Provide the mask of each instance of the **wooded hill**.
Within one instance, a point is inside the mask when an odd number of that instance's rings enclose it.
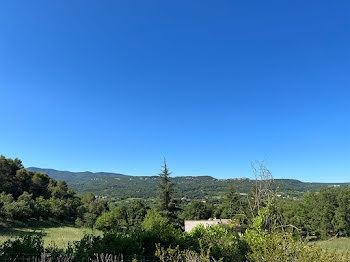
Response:
[[[0,155],[0,221],[17,221],[26,222],[34,220],[42,220],[47,221],[76,223],[78,225],[92,226],[97,218],[104,212],[108,210],[107,202],[96,200],[94,195],[90,193],[83,197],[78,196],[74,191],[69,188],[64,180],[56,180],[44,173],[37,172],[24,169],[21,160],[6,158]]]
[[[101,172],[97,173],[87,172],[78,172],[60,171],[52,169],[43,169],[31,167],[28,170],[45,173],[57,180],[65,180],[72,189],[79,194],[83,195],[89,192],[93,192],[97,196],[108,199],[112,201],[118,201],[135,198],[150,199],[156,198],[159,180],[159,176],[131,176],[114,173],[107,173]],[[186,176],[184,177],[174,177],[170,179],[174,183],[178,197],[190,200],[195,199],[202,199],[215,202],[226,193],[230,183],[236,191],[242,194],[246,194],[250,192],[255,181],[247,178],[221,179],[217,179],[210,176]],[[350,183],[310,183],[292,179],[275,179],[274,188],[278,187],[281,195],[287,197],[298,197],[308,191],[316,191],[323,187],[340,187],[349,186]]]

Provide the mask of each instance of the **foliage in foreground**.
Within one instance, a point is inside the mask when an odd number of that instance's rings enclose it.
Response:
[[[268,205],[259,211],[259,215],[253,219],[249,229],[247,229],[241,240],[246,241],[250,249],[246,256],[246,260],[254,262],[269,261],[293,262],[294,261],[306,262],[311,261],[325,262],[332,261],[338,262],[339,261],[350,261],[350,254],[343,254],[335,252],[328,252],[318,247],[308,245],[300,239],[287,232],[280,230],[280,228],[272,218],[276,215],[273,214],[272,202],[269,202]],[[270,227],[266,227],[266,223],[270,223]]]
[[[328,252],[317,247],[311,246],[287,233],[279,230],[277,226],[266,227],[266,224],[273,215],[271,207],[267,206],[261,209],[258,215],[253,219],[250,226],[241,237],[236,234],[233,227],[216,225],[205,228],[201,225],[188,234],[167,224],[165,218],[154,216],[155,212],[149,212],[147,220],[143,223],[141,228],[135,228],[131,230],[106,232],[103,237],[86,235],[79,241],[75,242],[65,250],[52,247],[44,248],[41,235],[23,235],[14,240],[8,240],[0,246],[0,261],[12,261],[15,257],[17,261],[23,261],[30,256],[36,259],[30,261],[101,261],[102,257],[111,259],[108,261],[136,261],[141,258],[157,259],[163,262],[172,261],[194,261],[202,262],[215,261],[250,261],[254,262],[263,261],[307,261],[318,261],[322,262],[331,261],[350,261],[350,254],[342,254],[334,252]],[[21,260],[21,254],[27,255]]]
[[[214,259],[210,254],[210,248],[206,249],[205,251],[201,245],[201,252],[199,253],[195,252],[191,250],[185,250],[181,251],[178,245],[175,249],[170,247],[166,249],[157,244],[156,246],[157,248],[156,253],[155,253],[161,262],[179,262],[183,261],[204,262],[214,262],[218,261]],[[219,261],[219,262],[223,261],[222,257]]]

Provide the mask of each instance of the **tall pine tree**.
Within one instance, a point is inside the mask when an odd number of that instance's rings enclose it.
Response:
[[[181,227],[182,223],[179,218],[178,214],[181,210],[179,207],[179,200],[174,198],[175,193],[173,185],[170,180],[170,177],[171,173],[168,169],[165,158],[164,160],[164,164],[162,167],[161,173],[159,175],[160,179],[159,188],[159,208],[163,216],[167,218],[169,222],[173,224],[176,227]]]
[[[170,180],[171,171],[170,173],[168,169],[165,158],[164,159],[164,166],[162,166],[162,169],[160,174],[159,175],[160,179],[159,188],[160,208],[160,210],[166,213],[170,212],[170,204],[172,201],[174,192],[173,185]]]

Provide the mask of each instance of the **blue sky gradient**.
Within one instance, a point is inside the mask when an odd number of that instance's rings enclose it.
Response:
[[[350,182],[350,18],[350,2],[346,1],[89,1],[21,1],[13,0],[0,2],[0,155],[21,158],[26,166],[46,167],[74,171],[109,171],[135,175],[157,175],[164,155],[174,175],[210,175],[218,178],[251,177],[250,161],[264,159],[276,178],[295,178],[303,181]]]

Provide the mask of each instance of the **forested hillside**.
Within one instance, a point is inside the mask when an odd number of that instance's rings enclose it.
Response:
[[[153,199],[157,196],[158,176],[129,176],[120,174],[110,173],[75,172],[61,171],[50,169],[28,168],[28,170],[36,171],[47,174],[56,179],[64,179],[72,189],[79,194],[83,195],[89,192],[93,192],[97,196],[114,201],[119,201],[132,198]],[[225,194],[229,185],[232,185],[236,192],[245,194],[249,193],[255,181],[246,178],[224,179],[217,179],[210,176],[187,176],[185,177],[176,177],[170,178],[176,187],[178,197],[189,200],[196,199],[202,199],[214,202]],[[288,197],[298,197],[309,191],[316,191],[323,187],[342,187],[350,185],[349,183],[307,183],[292,179],[276,179],[274,185],[274,189],[279,188],[279,193]]]
[[[83,197],[78,196],[74,191],[69,188],[64,180],[57,181],[46,174],[31,171],[24,169],[21,160],[6,158],[0,155],[0,220],[8,220],[25,222],[31,220],[38,220],[75,223],[79,225],[93,225],[98,216],[108,210],[107,202],[96,200],[94,195],[90,193]]]

